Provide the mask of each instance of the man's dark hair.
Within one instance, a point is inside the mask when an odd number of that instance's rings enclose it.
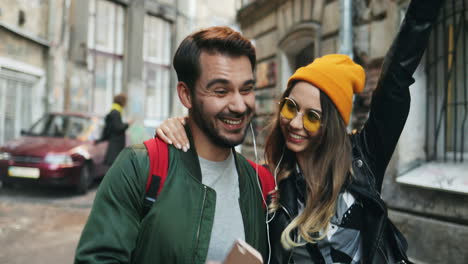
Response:
[[[173,65],[177,74],[178,80],[187,84],[193,95],[194,91],[194,86],[201,74],[200,55],[202,51],[210,53],[217,53],[234,57],[247,56],[250,61],[252,67],[252,71],[255,69],[256,59],[255,49],[251,42],[240,34],[240,33],[228,27],[211,27],[206,29],[195,32],[185,38],[179,46],[174,56]]]

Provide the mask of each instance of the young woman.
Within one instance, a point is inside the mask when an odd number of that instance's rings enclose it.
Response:
[[[289,79],[287,88],[281,97],[278,109],[265,145],[265,157],[270,169],[277,179],[279,193],[270,205],[270,237],[272,249],[272,263],[410,263],[406,255],[407,244],[404,238],[388,218],[386,206],[380,196],[384,174],[405,123],[409,110],[410,100],[409,87],[414,81],[412,76],[424,53],[431,27],[435,20],[442,1],[432,0],[413,0],[410,5],[399,33],[385,59],[378,84],[373,94],[371,108],[368,120],[360,132],[348,135],[346,129],[351,115],[353,94],[362,91],[365,83],[365,71],[345,55],[333,54],[319,58],[307,66],[298,69]],[[157,130],[158,136],[183,148],[188,147],[181,131],[179,119],[172,119]]]
[[[279,185],[279,199],[274,200],[270,206],[273,216],[270,226],[270,232],[272,244],[273,263],[288,263],[292,260],[296,263],[394,263],[398,260],[407,260],[404,248],[404,239],[387,218],[385,206],[379,195],[385,170],[403,128],[409,107],[408,87],[411,81],[409,75],[396,79],[393,74],[382,80],[374,93],[369,120],[361,131],[352,135],[347,135],[346,130],[351,114],[353,93],[360,92],[364,88],[365,78],[364,70],[347,56],[335,54],[319,58],[307,66],[297,70],[289,80],[287,89],[283,94],[272,130],[266,141],[265,154],[269,166],[274,173]],[[398,246],[392,248],[388,241]],[[392,65],[393,71],[400,66]]]

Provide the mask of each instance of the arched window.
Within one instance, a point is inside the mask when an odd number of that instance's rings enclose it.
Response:
[[[311,43],[304,48],[296,55],[294,59],[294,63],[295,69],[305,66],[311,63],[315,56],[314,55],[315,47],[314,43]]]
[[[281,90],[286,89],[286,83],[288,79],[294,72],[298,68],[308,64],[319,55],[319,50],[318,46],[319,42],[319,35],[320,25],[313,23],[303,23],[293,27],[281,40],[279,43],[280,53],[280,73],[281,82],[280,80]]]

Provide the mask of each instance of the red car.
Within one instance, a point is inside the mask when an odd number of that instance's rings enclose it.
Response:
[[[78,193],[86,193],[95,178],[103,177],[108,167],[104,163],[104,158],[107,147],[107,142],[95,144],[95,140],[100,137],[103,124],[103,119],[97,116],[78,113],[51,113],[45,115],[28,130],[22,132],[22,137],[8,142],[0,147],[0,178],[3,186],[8,186],[14,183],[33,183],[50,185],[73,186]]]

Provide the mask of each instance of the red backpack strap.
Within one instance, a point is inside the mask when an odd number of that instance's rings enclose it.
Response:
[[[159,138],[153,138],[145,141],[144,144],[146,146],[149,159],[150,168],[149,169],[146,186],[145,190],[146,192],[145,198],[143,206],[143,214],[145,215],[149,210],[154,202],[161,191],[167,177],[169,161],[168,145]]]
[[[273,176],[269,170],[265,167],[261,165],[257,164],[252,161],[248,160],[248,161],[254,169],[254,170],[258,170],[258,175],[260,182],[263,196],[268,205],[272,197],[271,196],[271,191],[275,190],[275,182]]]

